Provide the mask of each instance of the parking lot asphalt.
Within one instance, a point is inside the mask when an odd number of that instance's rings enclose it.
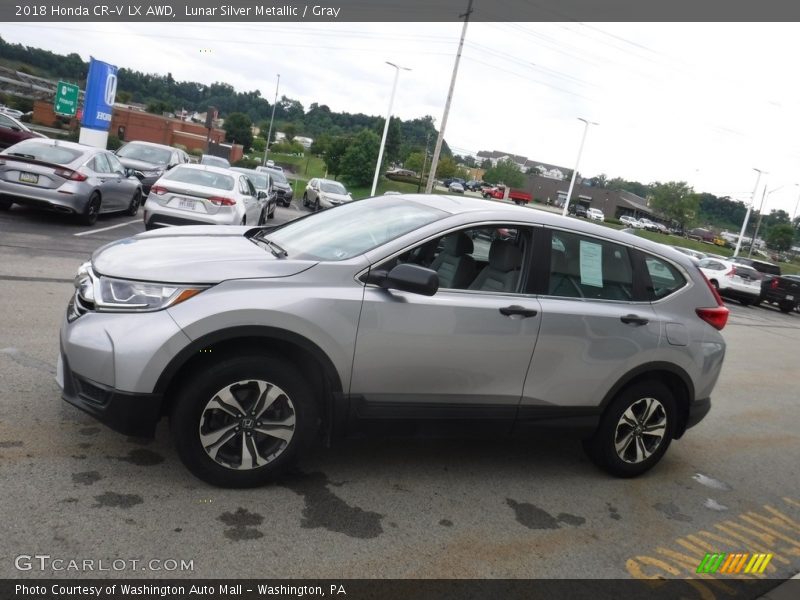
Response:
[[[800,570],[800,401],[797,378],[797,351],[800,346],[800,314],[730,304],[731,318],[723,333],[729,349],[708,418],[673,444],[659,466],[636,480],[612,479],[589,464],[576,440],[543,433],[524,439],[490,441],[403,439],[351,440],[334,449],[316,448],[279,484],[251,491],[215,489],[193,478],[180,464],[163,422],[152,442],[118,435],[62,401],[54,379],[59,330],[77,266],[102,244],[143,231],[141,220],[123,216],[103,217],[93,229],[77,225],[62,217],[16,208],[0,214],[0,302],[5,311],[0,332],[0,499],[4,535],[0,536],[0,577],[212,577],[585,578],[638,578],[645,595],[653,579],[696,576],[696,598],[755,598]],[[19,555],[45,554],[65,559],[192,560],[192,570],[175,571],[131,569],[124,572],[65,573],[16,569],[14,558]],[[752,576],[753,585],[730,592],[723,574],[698,576],[694,572],[706,552],[767,552],[775,554],[764,576]],[[288,221],[304,209],[279,207],[276,222]]]

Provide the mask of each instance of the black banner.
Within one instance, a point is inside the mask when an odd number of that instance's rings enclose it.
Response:
[[[321,580],[189,580],[185,579],[163,580],[66,579],[62,580],[0,580],[0,599],[5,600],[29,598],[39,600],[85,600],[90,597],[105,600],[179,600],[231,598],[241,600],[271,599],[286,600],[301,598],[336,598],[352,600],[455,600],[478,599],[505,600],[549,600],[553,599],[586,600],[613,600],[633,598],[661,600],[705,598],[756,599],[783,583],[781,580],[720,578],[681,580],[510,580],[367,580],[361,579]],[[794,579],[781,586],[782,597],[800,597],[800,580]]]
[[[295,0],[274,1],[232,0],[221,1],[199,0],[109,0],[105,2],[91,2],[86,0],[5,0],[0,5],[0,21],[15,22],[165,22],[302,22],[440,22],[457,21],[471,8],[470,20],[482,22],[541,22],[545,21],[644,22],[734,22],[738,21],[781,22],[800,20],[800,3],[784,0],[668,0],[459,0],[322,0],[316,3],[299,2]]]

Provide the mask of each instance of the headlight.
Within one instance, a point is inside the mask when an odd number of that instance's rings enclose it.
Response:
[[[89,263],[84,263],[79,269],[74,282],[81,305],[85,308],[102,312],[152,312],[176,305],[209,288],[209,286],[165,284],[125,280],[95,275]]]
[[[205,290],[208,286],[182,286],[115,279],[101,276],[95,285],[95,292],[96,304],[98,311],[105,312],[132,311],[142,312],[160,310],[180,303]]]

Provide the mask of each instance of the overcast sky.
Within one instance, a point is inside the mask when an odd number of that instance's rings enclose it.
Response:
[[[603,173],[643,182],[685,180],[697,190],[749,201],[756,178],[753,166],[770,173],[762,182],[770,193],[766,209],[780,208],[793,213],[800,191],[800,82],[794,65],[800,53],[800,24],[474,23],[470,23],[445,138],[455,151],[501,150],[573,169],[583,129],[579,116],[600,123],[589,130],[579,170],[586,177]],[[386,115],[394,70],[383,62],[388,60],[413,69],[401,74],[393,113],[405,120],[431,114],[440,125],[462,23],[370,23],[134,24],[58,23],[27,25],[4,23],[2,35],[7,41],[104,60],[118,66],[205,83],[227,82],[240,91],[258,90],[271,102],[275,92],[276,73],[280,73],[280,94],[300,100],[306,108],[313,102],[330,105],[331,110]]]

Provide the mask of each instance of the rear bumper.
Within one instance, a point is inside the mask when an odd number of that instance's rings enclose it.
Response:
[[[55,190],[48,190],[38,189],[32,186],[21,185],[8,182],[0,182],[0,196],[16,204],[68,214],[84,214],[88,201],[88,196],[61,193]]]
[[[62,387],[62,399],[92,416],[115,431],[127,435],[139,437],[153,437],[160,414],[162,394],[138,394],[120,391],[113,388],[90,380],[73,373],[62,350],[57,371],[58,384]]]

